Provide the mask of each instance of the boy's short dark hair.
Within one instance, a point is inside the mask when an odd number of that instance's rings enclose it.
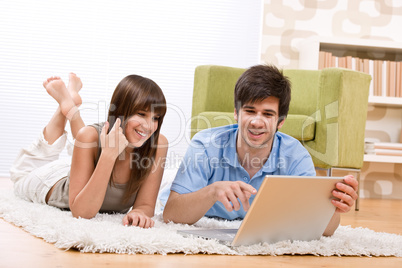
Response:
[[[235,85],[235,89],[234,96],[236,112],[238,112],[242,106],[249,103],[253,103],[257,101],[261,101],[271,96],[275,97],[279,99],[279,118],[278,123],[284,120],[288,113],[291,96],[291,84],[288,78],[276,67],[272,65],[256,65],[251,67],[242,74]]]

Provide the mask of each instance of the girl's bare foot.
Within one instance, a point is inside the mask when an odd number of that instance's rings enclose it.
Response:
[[[50,95],[59,103],[62,114],[69,120],[71,120],[73,116],[78,110],[78,109],[72,97],[60,77],[54,76],[56,77],[51,77],[44,81],[43,84],[49,95]]]
[[[69,82],[67,88],[76,106],[80,106],[82,104],[82,100],[79,94],[78,93],[81,89],[82,88],[82,84],[81,80],[76,74],[71,72],[69,75]]]

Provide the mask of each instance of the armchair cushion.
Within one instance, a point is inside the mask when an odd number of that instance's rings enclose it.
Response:
[[[300,141],[310,141],[314,140],[315,134],[315,118],[308,116],[304,115],[300,115],[288,114],[283,126],[282,127],[279,131],[289,135],[299,140]]]

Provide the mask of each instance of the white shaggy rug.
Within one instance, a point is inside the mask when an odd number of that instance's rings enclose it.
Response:
[[[287,254],[298,255],[309,254],[325,256],[337,255],[342,256],[395,256],[402,257],[402,235],[376,232],[365,228],[352,228],[348,226],[340,226],[332,237],[323,237],[319,240],[307,242],[297,241],[285,241],[274,244],[258,244],[250,246],[231,247],[220,243],[214,240],[206,240],[194,237],[184,237],[175,232],[179,229],[185,229],[205,227],[210,228],[218,227],[225,228],[236,228],[240,225],[240,221],[220,221],[213,219],[203,218],[193,226],[169,223],[165,225],[160,214],[155,216],[155,227],[150,229],[143,229],[136,227],[123,227],[122,222],[123,214],[99,214],[91,220],[73,218],[70,211],[62,211],[53,207],[30,203],[15,197],[11,190],[0,190],[0,217],[9,222],[21,227],[32,235],[42,238],[47,242],[54,243],[56,247],[64,249],[75,248],[83,252],[107,252],[133,254],[137,253],[148,254],[161,254],[176,253],[195,254],[199,253],[210,254],[249,255],[280,255]]]

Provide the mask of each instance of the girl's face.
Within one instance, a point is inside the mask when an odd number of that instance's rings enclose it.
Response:
[[[131,146],[136,147],[141,147],[151,136],[158,128],[158,120],[160,116],[158,114],[148,111],[139,111],[134,115],[129,118],[125,126],[125,135],[127,139]]]

